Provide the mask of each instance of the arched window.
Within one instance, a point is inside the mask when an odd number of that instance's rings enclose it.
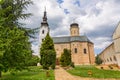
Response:
[[[84,54],[88,53],[87,52],[85,48],[84,50]]]
[[[106,60],[109,62],[109,59]]]
[[[114,61],[118,61],[117,60],[115,56],[113,57]]]
[[[74,49],[75,53],[77,53],[77,48]]]
[[[44,30],[42,30],[42,34],[44,34]]]
[[[112,61],[112,58],[110,56],[110,61]]]

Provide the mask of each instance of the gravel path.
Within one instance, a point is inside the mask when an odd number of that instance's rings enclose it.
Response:
[[[83,78],[78,76],[74,76],[65,71],[64,69],[58,66],[57,66],[55,70],[55,80],[120,80],[120,79],[101,79],[87,78]]]

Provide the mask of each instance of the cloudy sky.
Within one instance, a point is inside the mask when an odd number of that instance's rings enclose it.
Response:
[[[98,54],[106,47],[112,42],[112,34],[117,25],[120,20],[120,0],[33,0],[33,2],[34,4],[28,7],[28,12],[32,13],[33,15],[33,16],[25,21],[27,25],[25,26],[34,28],[39,27],[42,20],[44,9],[45,6],[46,8],[47,14],[50,31],[51,36],[66,36],[70,35],[69,32],[70,24],[74,22],[78,23],[80,28],[80,35],[86,35],[94,44],[95,50],[95,54]],[[38,54],[38,50],[39,38],[35,39],[34,38],[34,43],[32,44],[32,48],[34,51],[34,53]],[[39,35],[37,34],[36,36],[38,37]]]

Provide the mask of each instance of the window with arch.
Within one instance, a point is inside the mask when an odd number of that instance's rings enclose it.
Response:
[[[42,34],[44,34],[44,30],[42,30]]]
[[[87,52],[85,48],[84,49],[84,54],[88,53]]]
[[[77,53],[77,48],[74,49],[75,53]]]
[[[116,56],[113,57],[114,61],[117,61]]]
[[[110,61],[112,61],[112,58],[110,56]]]
[[[106,60],[109,62],[109,59]]]

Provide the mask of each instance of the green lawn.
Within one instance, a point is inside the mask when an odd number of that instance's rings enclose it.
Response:
[[[120,78],[120,71],[108,70],[104,70],[98,69],[93,66],[77,66],[73,69],[67,71],[72,74],[77,76],[86,77],[99,78]],[[91,71],[92,73],[92,75],[90,76],[88,75],[88,71]]]
[[[30,67],[30,68],[29,72],[28,70],[24,70],[20,72],[18,72],[14,75],[10,74],[10,72],[4,73],[2,74],[2,78],[0,78],[0,80],[55,80],[54,75],[54,71],[52,70],[49,71],[50,75],[50,77],[46,77],[46,71],[41,69],[40,67],[37,67],[33,66],[35,67]]]

